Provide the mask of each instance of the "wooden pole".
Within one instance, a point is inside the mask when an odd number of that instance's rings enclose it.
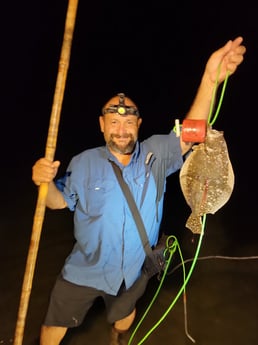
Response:
[[[61,52],[54,96],[50,120],[47,140],[45,153],[45,157],[53,161],[56,147],[57,137],[61,111],[68,69],[70,60],[71,48],[78,4],[78,0],[69,0],[66,17],[65,27]],[[31,238],[26,265],[22,288],[19,307],[14,340],[14,345],[22,345],[26,318],[33,279],[39,244],[46,206],[46,199],[48,191],[48,183],[42,183],[39,188],[38,197],[35,211]]]

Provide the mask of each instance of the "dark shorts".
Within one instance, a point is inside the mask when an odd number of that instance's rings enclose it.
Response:
[[[107,311],[107,321],[111,324],[126,317],[134,310],[136,302],[143,294],[146,288],[148,281],[146,274],[142,274],[129,290],[126,290],[123,283],[117,295],[117,296],[110,295],[94,288],[81,286],[72,283],[65,280],[60,276],[57,279],[51,294],[48,309],[44,323],[47,326],[57,326],[69,328],[79,326],[82,322],[87,313],[94,303],[97,298],[102,297]]]

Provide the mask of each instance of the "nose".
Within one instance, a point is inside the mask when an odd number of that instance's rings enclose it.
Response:
[[[117,132],[120,136],[121,135],[128,133],[126,131],[126,125],[122,123],[121,122],[117,128]]]

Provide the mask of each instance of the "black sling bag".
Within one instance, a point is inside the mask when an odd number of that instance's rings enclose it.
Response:
[[[166,262],[165,258],[164,251],[166,247],[166,240],[167,236],[163,235],[154,249],[151,248],[147,235],[144,224],[137,206],[130,190],[127,184],[124,180],[120,168],[112,161],[110,161],[121,188],[125,196],[130,209],[133,216],[138,229],[139,233],[146,256],[143,267],[143,271],[147,274],[149,278],[164,271]]]

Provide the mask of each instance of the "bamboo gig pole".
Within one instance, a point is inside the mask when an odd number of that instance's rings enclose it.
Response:
[[[57,77],[55,90],[51,114],[45,153],[45,157],[53,161],[56,147],[57,137],[61,111],[68,69],[70,60],[71,48],[78,4],[78,0],[69,0],[66,17],[65,27]],[[23,340],[25,324],[32,284],[36,261],[42,227],[46,208],[46,199],[48,191],[48,183],[42,183],[39,188],[38,197],[35,211],[30,244],[26,265],[22,288],[15,333],[14,341],[14,345],[21,345]]]

